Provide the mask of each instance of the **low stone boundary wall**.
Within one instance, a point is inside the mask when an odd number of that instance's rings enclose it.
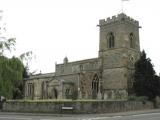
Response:
[[[30,102],[24,101],[25,102],[15,101],[7,101],[3,104],[3,108],[2,110],[6,112],[29,112],[48,113],[61,113],[61,107],[64,106],[71,106],[74,108],[73,113],[105,113],[119,112],[130,111],[148,109],[152,109],[153,107],[153,103],[149,102],[144,102],[126,101],[64,101],[47,101],[39,102],[34,101]],[[71,111],[65,111],[62,113],[72,113]]]

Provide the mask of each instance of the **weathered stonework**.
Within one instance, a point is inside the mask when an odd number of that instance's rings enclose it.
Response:
[[[112,18],[107,18],[107,20],[100,20],[99,23],[100,33],[99,54],[98,58],[89,59],[85,60],[72,62],[68,62],[68,58],[65,56],[63,64],[56,64],[55,73],[31,76],[31,77],[25,80],[25,99],[54,99],[71,98],[76,97],[80,99],[104,99],[108,100],[119,99],[126,99],[130,93],[130,89],[132,88],[134,68],[134,63],[139,57],[140,52],[139,35],[139,22],[134,20],[122,13],[117,16],[113,16]]]
[[[107,101],[103,100],[105,101],[86,101],[88,102],[80,101],[63,101],[42,101],[38,102],[38,101],[27,102],[11,101],[4,102],[2,111],[5,112],[20,112],[41,113],[50,113],[54,114],[61,113],[68,113],[72,114],[74,113],[78,114],[80,113],[85,114],[89,113],[93,114],[102,113],[110,113],[130,111],[143,110],[147,110],[155,108],[152,102],[145,101],[147,102],[135,101]],[[61,108],[63,106],[73,106],[75,110],[71,111],[62,111]]]

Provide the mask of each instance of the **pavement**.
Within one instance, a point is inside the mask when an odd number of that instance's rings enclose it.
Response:
[[[95,114],[51,114],[33,113],[25,113],[7,112],[0,112],[0,120],[160,120],[160,109],[152,109],[150,110],[129,111],[127,112],[111,113]]]
[[[90,116],[96,115],[94,116],[98,115],[103,116],[103,115],[111,117],[112,116],[117,116],[121,115],[119,116],[131,115],[142,114],[146,113],[144,114],[151,113],[160,113],[160,109],[147,109],[145,110],[130,111],[124,112],[109,113],[99,113],[95,114],[97,113],[91,114],[83,114],[84,115],[88,115],[88,116],[92,115]],[[14,112],[4,112],[0,111],[0,115],[22,115],[35,116],[39,115],[40,116],[75,116],[82,115],[82,114],[59,114],[45,113],[28,113]]]

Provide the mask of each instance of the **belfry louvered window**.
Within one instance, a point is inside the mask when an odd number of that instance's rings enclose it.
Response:
[[[108,48],[114,48],[115,44],[115,38],[113,32],[110,32],[107,36],[107,42]]]
[[[131,48],[135,48],[135,45],[134,34],[132,33],[129,34],[130,47]]]

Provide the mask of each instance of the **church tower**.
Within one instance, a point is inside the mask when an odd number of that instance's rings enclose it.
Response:
[[[135,61],[139,58],[140,51],[139,36],[139,22],[127,16],[123,13],[116,15],[111,18],[103,19],[99,21],[100,33],[99,55],[99,58],[101,58],[102,62],[102,78],[104,95],[104,99],[125,99],[131,92],[132,85],[133,81],[134,65]]]

